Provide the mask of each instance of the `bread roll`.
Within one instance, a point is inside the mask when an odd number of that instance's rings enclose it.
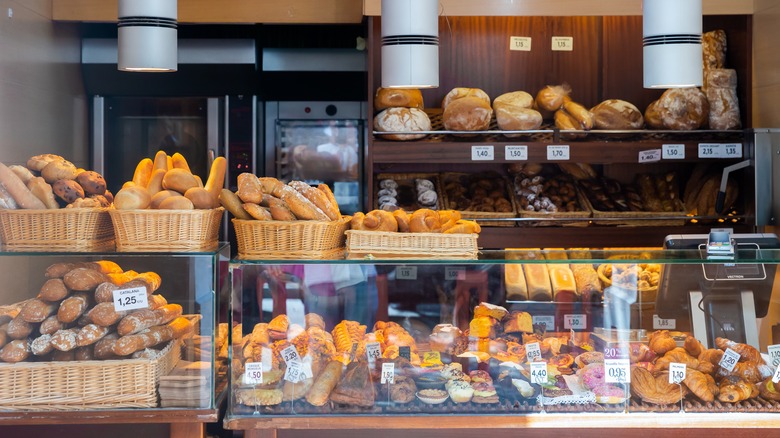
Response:
[[[137,186],[130,186],[121,189],[115,196],[114,201],[114,205],[116,209],[123,210],[146,209],[151,205],[151,196],[145,187]]]
[[[459,99],[469,97],[480,99],[486,103],[489,108],[491,101],[489,95],[482,90],[478,88],[456,87],[447,93],[442,102],[442,110],[446,110],[450,103]]]
[[[572,117],[569,113],[562,109],[560,109],[555,112],[554,116],[554,120],[556,127],[562,130],[582,130],[582,129],[577,120]]]
[[[493,113],[488,98],[487,102],[483,99],[476,97],[465,97],[451,101],[444,110],[442,118],[445,129],[455,131],[475,131],[488,130]]]
[[[67,297],[70,292],[61,278],[53,278],[46,281],[39,291],[38,298],[43,300],[52,302],[61,300]]]
[[[562,85],[549,85],[541,89],[538,93],[535,100],[536,105],[541,109],[548,111],[556,111],[561,108],[571,92],[571,88],[567,83]]]
[[[92,171],[85,171],[79,173],[76,178],[76,180],[82,187],[86,195],[103,195],[106,190],[106,182],[103,176],[96,172]]]
[[[252,218],[243,208],[240,198],[228,189],[222,189],[219,196],[220,204],[228,210],[236,219],[249,220]]]
[[[533,108],[534,98],[528,93],[524,91],[515,91],[513,92],[505,93],[495,98],[493,102],[493,106],[495,110],[498,106],[509,105],[529,109]]]
[[[499,105],[494,106],[497,124],[501,130],[510,131],[537,130],[543,122],[542,116],[539,112],[535,110],[512,105]],[[520,136],[523,134],[503,134],[508,137],[515,137]]]
[[[83,188],[74,180],[61,179],[56,181],[52,184],[52,190],[56,196],[68,204],[78,201],[77,200],[85,198],[85,194]],[[35,180],[34,178],[31,182]]]
[[[530,299],[536,301],[552,301],[553,297],[547,265],[546,264],[527,264],[523,265],[526,282]]]
[[[199,186],[198,182],[192,174],[184,169],[175,168],[167,171],[164,176],[162,182],[162,188],[173,190],[183,194],[190,188]]]
[[[159,204],[158,209],[165,210],[190,210],[194,209],[193,202],[189,199],[181,195],[175,195],[166,198]]]
[[[211,164],[210,172],[205,185],[196,177],[196,181],[200,187],[204,188],[211,194],[214,199],[217,199],[224,185],[225,176],[227,169],[227,162],[225,158],[221,156],[217,156]]]
[[[419,89],[380,88],[376,90],[374,98],[374,107],[376,111],[381,111],[388,108],[395,107],[413,108],[424,109],[424,103],[422,95]]]
[[[219,205],[217,198],[213,197],[209,191],[201,187],[194,187],[187,190],[184,194],[185,198],[190,199],[195,209],[209,209],[218,207]]]
[[[645,120],[649,126],[655,129],[682,130],[696,130],[708,122],[709,114],[709,103],[704,93],[694,86],[688,88],[674,88],[666,90],[658,100],[651,103],[645,111]]]
[[[41,171],[41,176],[45,179],[47,183],[52,184],[57,181],[62,179],[69,180],[75,180],[78,173],[76,166],[72,163],[63,159],[61,160],[55,160],[46,165]]]
[[[28,189],[39,199],[45,204],[47,209],[56,209],[60,207],[55,198],[52,186],[45,181],[43,177],[32,177],[27,183]]]
[[[24,183],[15,173],[2,163],[0,163],[0,185],[4,186],[6,190],[11,196],[21,209],[33,209],[42,210],[46,209],[46,205],[35,196]]]
[[[554,301],[569,302],[575,301],[578,297],[577,288],[573,273],[569,267],[564,265],[550,265],[549,269],[550,279]]]
[[[163,190],[162,181],[167,171],[168,170],[162,169],[155,169],[152,173],[147,186],[147,192],[154,197],[155,195]]]
[[[593,107],[590,111],[593,116],[595,129],[608,130],[630,130],[641,129],[644,124],[644,119],[641,112],[631,103],[623,100],[615,99],[608,99]]]
[[[383,132],[403,132],[426,131],[432,131],[432,126],[429,117],[424,111],[414,108],[388,108],[376,115],[374,119],[374,127],[376,131]],[[386,139],[403,141],[419,139],[423,138],[428,134],[413,134],[386,134],[381,137]]]
[[[589,130],[593,128],[593,117],[591,113],[583,106],[579,104],[572,101],[565,101],[562,109],[566,111],[580,126],[581,130]]]
[[[150,201],[149,208],[154,209],[159,209],[162,202],[166,199],[173,196],[179,196],[180,194],[173,190],[161,190],[152,196]]]

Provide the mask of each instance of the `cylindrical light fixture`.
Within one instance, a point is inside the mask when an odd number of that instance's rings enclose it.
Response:
[[[439,86],[439,55],[438,22],[439,0],[381,0],[382,63],[382,88],[433,88]]]
[[[702,64],[702,0],[642,0],[643,20],[643,75],[645,88],[669,88],[701,86],[703,82]]]
[[[177,0],[119,0],[118,13],[118,69],[124,71],[155,72],[169,72],[177,70]]]

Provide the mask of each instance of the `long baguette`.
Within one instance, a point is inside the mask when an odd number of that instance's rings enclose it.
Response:
[[[314,406],[322,406],[326,404],[332,391],[341,379],[343,365],[340,361],[333,360],[328,363],[320,375],[316,379],[312,387],[306,395],[306,401]]]
[[[296,190],[317,207],[331,220],[338,220],[340,216],[337,209],[334,209],[326,193],[313,187],[302,181],[293,181],[288,184]]]
[[[46,206],[42,201],[35,196],[19,177],[19,176],[2,163],[0,163],[0,182],[18,205],[23,209],[36,209],[45,210]]]

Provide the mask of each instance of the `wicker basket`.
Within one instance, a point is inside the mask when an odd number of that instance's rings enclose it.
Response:
[[[350,230],[346,232],[347,238],[347,259],[433,259],[456,260],[478,259],[478,249],[477,244],[478,234],[409,233]]]
[[[341,220],[335,221],[264,221],[232,219],[235,230],[238,247],[238,258],[247,260],[343,259],[344,254],[345,236],[351,217],[345,216]]]
[[[502,185],[505,191],[506,197],[510,201],[512,208],[512,212],[495,212],[477,211],[471,210],[467,211],[459,210],[463,219],[476,220],[481,226],[504,227],[515,227],[516,221],[504,220],[491,221],[488,219],[508,219],[517,217],[518,205],[510,181],[505,177],[496,175],[502,179]],[[470,174],[462,173],[445,173],[440,176],[442,187],[442,193],[444,198],[443,205],[444,209],[450,208],[450,200],[445,188],[448,182],[459,179]]]
[[[582,210],[571,212],[564,211],[550,212],[528,211],[523,209],[518,205],[518,217],[523,218],[539,218],[539,221],[523,221],[519,222],[519,226],[556,226],[579,227],[588,227],[591,221],[583,220],[592,216],[590,204],[586,198],[578,188],[577,190],[577,199]],[[564,219],[577,219],[569,221]],[[556,219],[554,220],[544,220],[546,219]]]
[[[108,208],[64,208],[47,210],[0,210],[0,239],[7,250],[34,251],[102,251],[114,249],[114,234]]]
[[[209,251],[215,249],[218,244],[218,232],[224,209],[220,207],[215,209],[195,210],[111,210],[110,214],[113,223],[118,251],[149,252],[188,251]]]
[[[131,408],[149,408],[158,406],[157,384],[161,376],[166,375],[173,369],[180,357],[180,341],[172,341],[164,348],[156,359],[133,359],[98,361],[44,362],[23,362],[12,364],[0,363],[0,409],[13,411],[26,410],[44,411]]]

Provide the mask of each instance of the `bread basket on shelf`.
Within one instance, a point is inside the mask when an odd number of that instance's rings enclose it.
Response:
[[[236,234],[238,249],[238,258],[246,260],[285,260],[308,259],[316,260],[343,259],[344,255],[345,233],[351,220],[351,216],[344,216],[338,221],[267,221],[232,219]]]
[[[114,248],[114,234],[109,213],[110,208],[65,208],[61,209],[37,210],[16,210],[0,209],[0,240],[6,249],[24,251],[95,251],[110,250]]]
[[[220,207],[215,209],[177,210],[111,210],[110,214],[114,229],[116,240],[117,251],[146,252],[191,251],[209,251],[215,249],[218,244],[218,232],[224,209]]]
[[[597,272],[600,280],[604,287],[609,287],[614,285],[630,291],[637,290],[637,303],[654,303],[657,295],[658,287],[658,277],[655,277],[655,281],[647,280],[655,274],[659,274],[660,270],[660,265],[656,264],[648,264],[623,261],[617,258],[613,264],[608,263],[604,263],[598,266]],[[634,273],[622,277],[618,282],[613,282],[614,278],[612,274],[616,268],[623,270],[634,270]]]
[[[410,233],[351,230],[345,232],[347,237],[347,259],[405,259],[418,260],[423,259],[468,260],[478,258],[478,249],[477,244],[478,234]]]
[[[464,219],[475,220],[482,226],[505,227],[514,227],[516,223],[510,220],[495,220],[491,221],[490,219],[508,219],[517,217],[518,206],[509,180],[505,177],[497,174],[491,177],[495,178],[496,182],[495,186],[499,187],[503,190],[506,200],[510,202],[511,211],[504,212],[486,211],[476,209],[464,210],[460,209],[457,202],[448,191],[449,183],[454,182],[464,181],[475,175],[464,173],[448,172],[442,174],[439,178],[442,184],[443,208],[458,210]],[[470,193],[467,199],[472,200],[473,198]]]

